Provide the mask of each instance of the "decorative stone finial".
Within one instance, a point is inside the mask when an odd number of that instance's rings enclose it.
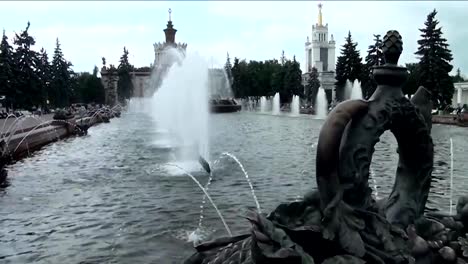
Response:
[[[384,37],[383,40],[382,50],[386,64],[390,64],[397,65],[400,56],[403,50],[403,45],[402,38],[398,31],[394,30],[389,30]]]
[[[167,21],[171,21],[171,15],[172,11],[170,7],[168,11],[169,15],[169,20]]]

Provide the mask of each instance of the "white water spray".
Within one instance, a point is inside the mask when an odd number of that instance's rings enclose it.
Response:
[[[291,114],[294,116],[298,116],[300,113],[300,99],[298,95],[294,95],[292,99],[291,108]]]
[[[279,93],[276,93],[273,99],[272,106],[272,114],[275,115],[279,115],[280,113],[280,97]]]
[[[169,166],[173,166],[179,169],[185,173],[185,175],[189,176],[197,185],[203,192],[204,194],[208,199],[214,208],[222,222],[228,234],[232,237],[232,233],[225,220],[221,213],[214,202],[211,197],[206,190],[194,176],[188,172],[183,168],[175,164],[168,164]]]
[[[351,98],[352,91],[353,87],[353,83],[349,80],[346,80],[346,82],[344,88],[344,99],[347,100]]]
[[[209,95],[208,90],[208,66],[206,62],[202,57],[195,53],[189,54],[184,58],[179,54],[178,58],[178,51],[172,50],[173,55],[172,58],[177,58],[177,62],[170,69],[159,88],[153,96],[152,101],[153,108],[152,113],[157,123],[158,129],[164,129],[169,131],[171,140],[173,145],[181,147],[180,160],[197,160],[200,155],[206,160],[209,160],[208,133],[208,122],[209,114],[208,99]],[[194,153],[193,148],[197,148],[198,153]]]
[[[260,111],[261,113],[265,113],[269,110],[267,110],[268,106],[268,101],[266,97],[264,96],[262,96],[260,100]]]
[[[350,97],[351,100],[362,99],[363,99],[362,92],[362,90],[360,82],[357,80],[356,79],[353,83],[353,84]]]
[[[321,87],[319,87],[316,99],[315,108],[315,112],[316,118],[321,119],[322,119],[326,118],[328,110],[328,104],[325,92]]]
[[[243,172],[247,181],[248,184],[251,190],[252,195],[256,204],[257,209],[259,213],[261,213],[261,209],[253,186],[251,182],[248,174],[241,162],[233,155],[227,152],[225,152],[221,154],[229,157],[233,159],[239,166]]]

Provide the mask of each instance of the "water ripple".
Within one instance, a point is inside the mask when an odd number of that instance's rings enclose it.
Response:
[[[12,185],[0,193],[0,262],[5,263],[176,263],[193,253],[190,241],[198,225],[200,206],[203,194],[190,179],[177,170],[170,170],[166,163],[172,162],[171,150],[157,145],[159,137],[163,136],[150,117],[143,114],[123,114],[122,118],[91,128],[88,136],[61,141],[44,148],[29,158],[12,165],[9,170]],[[268,212],[281,202],[292,201],[315,187],[315,147],[323,120],[314,120],[307,116],[292,118],[242,113],[213,115],[211,122],[211,161],[215,160],[224,152],[232,153],[238,158],[248,172],[263,212]],[[434,179],[427,207],[449,211],[448,193],[450,169],[450,136],[454,141],[454,200],[468,192],[464,174],[468,169],[465,155],[467,130],[463,128],[433,125],[435,149]],[[223,157],[213,168],[214,178],[210,186],[210,194],[235,235],[246,231],[249,225],[244,217],[247,210],[256,208],[249,187],[241,170],[234,161]],[[372,167],[379,197],[388,195],[392,188],[397,160],[395,138],[389,133],[385,133],[377,145]],[[226,231],[212,207],[205,203],[204,214],[204,237],[226,235]],[[204,185],[208,177],[195,163],[192,173]]]

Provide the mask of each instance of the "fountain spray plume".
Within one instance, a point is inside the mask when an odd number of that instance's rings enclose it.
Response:
[[[176,145],[180,146],[180,155],[179,159],[196,161],[201,156],[203,161],[209,160],[208,135],[208,124],[209,114],[208,99],[209,95],[208,90],[208,66],[205,60],[201,56],[196,53],[188,53],[185,55],[174,49],[169,49],[166,59],[172,61],[173,65],[169,69],[166,74],[160,73],[156,70],[157,76],[164,76],[160,87],[152,87],[156,90],[152,98],[152,109],[151,113],[156,121],[158,128],[168,130],[172,135],[172,139]],[[153,85],[157,85],[160,81],[155,80]],[[201,162],[205,169],[207,162]],[[197,154],[192,150],[197,147]],[[159,69],[163,72],[167,70]]]
[[[273,98],[272,107],[272,114],[275,115],[279,115],[280,113],[280,94],[278,93],[276,93]]]
[[[325,92],[320,86],[318,89],[318,91],[316,96],[315,111],[316,118],[320,119],[324,119],[327,115],[328,109],[328,104]]]
[[[352,100],[359,99],[363,99],[362,92],[361,84],[360,81],[356,80],[353,82],[352,91],[351,89],[350,99]]]

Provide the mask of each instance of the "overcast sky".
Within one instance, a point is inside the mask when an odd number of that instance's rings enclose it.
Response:
[[[1,6],[0,26],[5,29],[12,43],[14,32],[19,32],[26,27],[27,21],[31,22],[30,32],[36,39],[36,51],[43,47],[52,55],[56,37],[60,40],[65,57],[73,63],[75,71],[92,71],[94,64],[101,68],[101,58],[105,57],[109,63],[117,64],[125,45],[129,50],[131,63],[138,67],[147,66],[154,61],[153,43],[165,41],[163,30],[166,26],[168,18],[168,9],[172,8],[172,20],[177,31],[176,42],[187,42],[189,51],[197,51],[215,66],[225,63],[227,51],[231,56],[249,60],[262,60],[280,57],[282,49],[290,59],[294,54],[303,68],[305,55],[304,44],[307,36],[311,36],[311,25],[317,23],[318,1],[256,1],[211,1],[191,2],[173,1],[168,2],[158,1],[86,1],[6,2],[2,1]],[[373,34],[385,34],[387,30],[396,29],[403,35],[404,50],[399,63],[416,62],[415,53],[420,33],[417,28],[422,28],[427,16],[435,7],[438,11],[437,17],[454,56],[453,64],[455,68],[461,68],[462,73],[468,73],[468,51],[466,47],[468,40],[468,2],[458,1],[417,2],[399,1],[323,1],[323,23],[328,23],[330,33],[334,35],[337,45],[337,55],[347,33],[350,30],[364,58],[368,45],[372,44]]]

